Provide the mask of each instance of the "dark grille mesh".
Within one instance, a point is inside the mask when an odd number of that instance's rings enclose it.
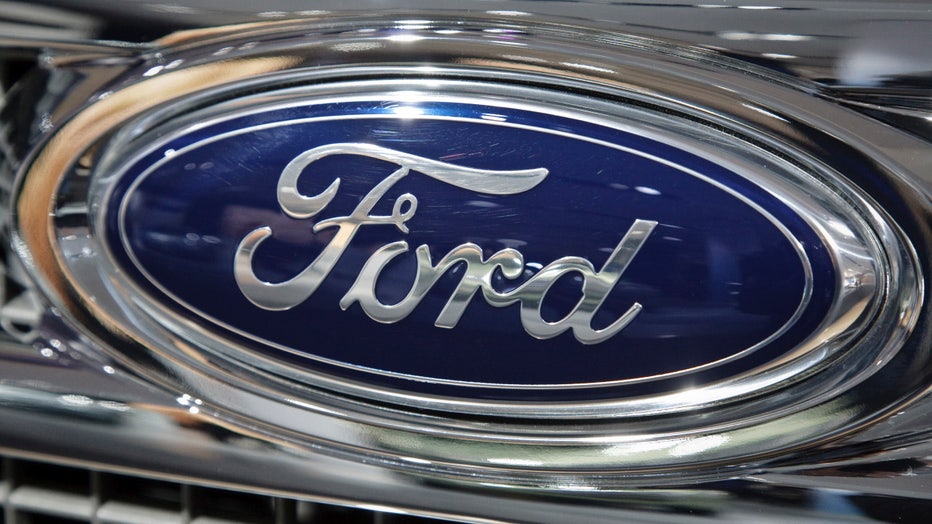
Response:
[[[343,523],[352,524],[428,524],[438,522],[434,519],[388,513],[334,505],[163,481],[3,457],[0,481],[0,524],[159,524],[166,523],[217,524],[256,524],[260,523],[293,524]]]

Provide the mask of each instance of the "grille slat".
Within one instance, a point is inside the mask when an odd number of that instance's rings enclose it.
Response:
[[[186,520],[183,514],[160,508],[143,506],[125,502],[111,501],[101,505],[97,512],[97,521],[101,524],[184,524]]]
[[[13,489],[9,496],[8,503],[18,510],[89,521],[93,518],[95,508],[92,500],[85,496],[38,487],[28,486],[24,486]]]
[[[334,522],[368,524],[425,524],[438,521],[434,519],[388,513],[243,492],[178,483],[5,457],[0,478],[0,524],[233,524],[314,524]]]

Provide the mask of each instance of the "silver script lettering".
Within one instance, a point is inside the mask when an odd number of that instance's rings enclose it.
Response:
[[[459,245],[434,264],[428,245],[418,246],[414,251],[417,262],[417,273],[409,293],[396,304],[384,304],[376,296],[375,290],[382,270],[390,261],[410,250],[407,241],[396,241],[381,247],[367,260],[353,284],[339,303],[344,310],[356,302],[371,319],[385,323],[398,322],[411,313],[441,276],[455,264],[466,263],[464,275],[435,322],[436,327],[454,328],[475,294],[480,291],[487,303],[498,308],[520,302],[520,320],[526,332],[537,338],[551,338],[571,329],[577,340],[585,344],[597,344],[610,338],[630,323],[643,308],[637,301],[610,326],[594,330],[591,325],[594,316],[658,223],[654,221],[637,219],[622,238],[598,272],[589,261],[581,257],[567,256],[553,261],[516,288],[504,293],[493,288],[492,277],[498,269],[506,279],[515,280],[523,274],[525,266],[522,254],[514,249],[503,249],[484,259],[480,246],[470,243]],[[313,225],[313,233],[336,227],[336,233],[321,253],[300,273],[287,281],[276,283],[262,281],[253,272],[253,256],[263,241],[273,234],[270,227],[260,227],[247,234],[238,247],[234,261],[234,277],[243,295],[258,307],[269,310],[287,310],[303,302],[312,295],[335,266],[360,227],[374,225],[393,225],[404,234],[409,231],[407,223],[416,213],[418,200],[413,194],[406,193],[396,198],[390,215],[373,215],[372,210],[390,188],[413,170],[458,187],[485,194],[507,195],[527,191],[543,181],[549,172],[542,168],[513,171],[478,170],[432,160],[369,144],[343,143],[318,147],[302,153],[284,168],[278,184],[278,200],[282,210],[294,218],[309,219],[320,213],[337,194],[340,183],[339,177],[319,194],[308,197],[297,191],[297,183],[305,169],[318,159],[335,154],[361,155],[391,162],[401,166],[370,190],[349,215],[322,220]],[[545,321],[540,314],[544,298],[555,282],[564,275],[573,271],[583,277],[582,297],[565,317],[555,322]]]

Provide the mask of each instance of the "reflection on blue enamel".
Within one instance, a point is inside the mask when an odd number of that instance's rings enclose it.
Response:
[[[572,384],[622,381],[654,377],[726,360],[662,385],[665,390],[730,377],[782,355],[815,330],[833,297],[836,272],[817,235],[790,209],[756,185],[721,166],[665,144],[616,129],[578,120],[510,108],[438,102],[410,105],[399,115],[397,103],[356,102],[277,109],[233,118],[177,137],[131,166],[112,194],[107,216],[108,240],[128,272],[143,286],[178,311],[198,314],[206,326],[300,367],[384,386],[432,393],[524,400],[590,399],[612,397],[612,388],[573,388]],[[374,296],[382,304],[395,304],[410,292],[417,270],[416,247],[427,246],[432,264],[465,243],[478,245],[484,258],[509,248],[523,255],[523,275],[509,279],[498,269],[491,276],[491,290],[509,294],[562,256],[586,259],[597,272],[610,259],[636,220],[657,223],[592,318],[592,329],[603,329],[638,304],[643,307],[632,321],[608,339],[586,346],[570,330],[543,340],[527,334],[518,302],[495,308],[479,289],[453,328],[434,326],[459,286],[467,267],[462,261],[443,273],[406,318],[390,323],[374,322],[355,301],[345,311],[339,306],[374,253],[393,242],[405,241],[410,248],[379,271]],[[279,312],[258,307],[245,297],[234,279],[234,260],[241,241],[257,228],[268,227],[272,235],[257,247],[250,266],[258,279],[277,284],[299,275],[340,235],[338,226],[312,231],[314,223],[351,215],[374,187],[400,167],[397,163],[365,155],[339,154],[317,159],[298,177],[297,193],[308,196],[321,194],[337,177],[342,181],[334,196],[316,216],[299,219],[284,212],[276,194],[283,168],[302,153],[330,144],[365,144],[462,167],[496,171],[546,168],[547,177],[531,188],[510,194],[494,194],[455,186],[415,170],[393,183],[368,214],[390,217],[397,200],[407,193],[416,197],[416,210],[403,222],[408,231],[389,223],[358,226],[332,270],[306,300]],[[565,318],[583,295],[583,273],[570,270],[544,294],[539,316],[548,323]],[[813,296],[806,301],[807,265],[811,266]],[[536,384],[567,385],[556,389],[512,388]],[[762,348],[730,360],[736,354],[769,340]],[[648,380],[639,391],[657,392]],[[466,383],[501,384],[475,389]]]

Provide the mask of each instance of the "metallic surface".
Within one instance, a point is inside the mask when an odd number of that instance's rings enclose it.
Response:
[[[74,302],[63,281],[45,280],[40,294],[63,299],[41,315],[34,345],[4,345],[2,446],[10,451],[226,484],[324,499],[400,507],[424,514],[537,521],[641,519],[671,521],[671,507],[731,519],[751,499],[772,511],[828,519],[908,518],[929,497],[928,352],[930,348],[929,305],[921,299],[930,271],[930,160],[928,105],[929,66],[915,40],[928,39],[929,9],[922,3],[832,3],[823,8],[805,4],[703,6],[618,4],[523,3],[512,12],[480,1],[470,24],[449,10],[379,17],[357,13],[288,13],[289,6],[252,15],[212,9],[209,3],[194,3],[176,13],[146,3],[128,7],[150,24],[135,40],[146,42],[183,27],[194,32],[173,35],[152,46],[98,41],[127,30],[96,16],[102,5],[84,1],[80,17],[60,16],[61,31],[20,23],[3,39],[4,55],[19,60],[42,54],[42,65],[7,96],[23,114],[7,103],[3,117],[16,131],[4,137],[5,191],[11,188],[12,173],[39,142],[51,139],[72,153],[83,153],[103,131],[195,83],[203,89],[302,64],[377,62],[400,53],[417,38],[430,40],[432,51],[417,60],[437,65],[458,54],[460,65],[510,67],[594,85],[630,83],[632,93],[658,94],[644,70],[659,66],[679,73],[676,88],[691,94],[696,112],[752,134],[764,145],[786,144],[815,154],[876,204],[877,223],[896,223],[894,230],[878,232],[879,242],[895,254],[906,237],[916,252],[900,251],[900,261],[914,258],[921,274],[884,283],[889,297],[901,296],[897,286],[920,293],[895,307],[907,322],[860,342],[876,350],[889,342],[900,349],[858,387],[839,397],[824,393],[798,416],[715,434],[674,431],[639,441],[640,453],[620,436],[595,435],[573,423],[543,431],[517,423],[506,428],[516,435],[564,445],[538,447],[481,441],[479,429],[461,430],[468,438],[453,443],[426,434],[413,437],[401,419],[378,431],[359,432],[355,423],[333,423],[333,405],[283,407],[264,392],[224,388],[207,373],[185,373],[128,341],[122,355],[97,349],[112,320],[103,315],[78,334],[71,327]],[[262,35],[307,34],[307,23],[319,37],[298,51],[293,44],[237,61],[247,44]],[[44,220],[26,225],[27,216],[49,214],[23,199],[16,215],[27,246],[50,233]],[[177,60],[197,62],[204,55],[230,57],[221,67],[184,68],[179,76],[159,75]],[[770,450],[742,458],[717,452],[725,437]],[[871,511],[851,501],[870,494],[896,497],[897,507]],[[24,260],[31,274],[52,275],[55,262],[30,251]],[[692,484],[693,477],[658,465],[703,464],[701,478],[733,481]],[[487,41],[480,48],[501,50],[496,56],[470,51],[469,40],[446,33],[460,30]],[[112,98],[107,112],[84,112],[69,120],[88,100]],[[242,420],[242,411],[274,410],[272,425]],[[544,477],[529,473],[545,464],[571,464],[565,473]],[[807,495],[791,509],[777,504],[782,489]],[[204,31],[198,28],[226,20],[256,24],[245,27]],[[624,59],[582,43],[585,39],[625,49]],[[30,163],[59,172],[67,168],[44,156]],[[598,453],[588,455],[574,446],[602,438]],[[372,440],[380,440],[382,450],[359,462],[360,449],[372,450]],[[67,259],[80,261],[83,245],[78,237]],[[223,362],[207,357],[204,367],[229,371]],[[54,208],[61,228],[72,210]],[[901,61],[873,60],[867,48]],[[700,65],[707,59],[722,68],[716,75]],[[128,78],[156,79],[143,90]],[[655,489],[678,482],[689,482],[689,489]],[[515,52],[532,39],[537,53]],[[180,52],[172,62],[163,58],[170,45]],[[453,480],[468,471],[474,475],[467,485]],[[35,93],[25,88],[30,80],[46,87]],[[826,433],[825,421],[848,421]],[[311,428],[328,418],[326,435]],[[608,463],[624,466],[591,474]],[[504,469],[510,489],[487,484],[501,484]],[[655,9],[690,15],[660,16]],[[223,402],[204,402],[204,391]],[[620,487],[654,488],[635,493]],[[285,420],[299,423],[284,433]],[[684,522],[695,518],[672,510]],[[423,412],[421,424],[436,416]],[[111,417],[116,405],[128,407]],[[898,122],[899,130],[879,122]]]
[[[196,223],[191,223],[188,219],[178,217],[161,219],[166,225],[162,225],[157,218],[148,219],[149,216],[158,217],[166,214],[165,208],[182,210],[186,209],[185,201],[177,196],[188,195],[183,188],[191,187],[192,182],[184,181],[193,179],[196,175],[190,167],[198,165],[207,165],[209,154],[204,154],[192,157],[187,151],[197,151],[211,147],[219,151],[234,150],[241,150],[252,151],[254,146],[246,144],[232,145],[224,145],[222,138],[215,143],[213,138],[179,149],[174,145],[176,141],[184,142],[187,138],[173,138],[172,134],[168,134],[159,127],[161,138],[153,154],[159,159],[151,168],[147,168],[131,185],[123,198],[123,203],[120,207],[124,210],[131,205],[136,209],[137,219],[128,223],[122,210],[120,221],[122,234],[121,238],[110,243],[112,249],[119,249],[120,244],[128,252],[133,261],[133,265],[146,275],[147,280],[178,302],[185,305],[186,309],[194,312],[215,323],[222,323],[216,318],[233,319],[228,311],[235,308],[237,296],[234,294],[230,296],[224,294],[224,287],[230,287],[228,279],[218,278],[227,269],[223,264],[218,268],[212,268],[202,275],[192,278],[183,276],[183,280],[177,280],[173,277],[179,273],[183,275],[189,270],[194,271],[201,269],[198,265],[186,266],[186,259],[193,258],[209,260],[215,258],[221,260],[231,259],[231,255],[225,254],[210,255],[205,257],[202,253],[213,249],[203,243],[194,243],[191,247],[175,248],[174,245],[183,246],[190,244],[188,235],[192,232],[200,237],[211,239],[212,246],[221,246],[224,242],[231,243],[231,248],[238,239],[235,234],[229,239],[225,239],[228,235],[223,231],[236,230],[237,226],[233,224],[222,226],[218,229],[213,228],[209,230],[204,229]],[[771,273],[783,272],[792,273],[790,266],[795,258],[799,258],[799,262],[804,263],[802,268],[806,277],[806,289],[791,289],[785,291],[779,286],[788,287],[789,279],[779,280],[781,284],[768,286],[758,291],[754,298],[748,298],[740,302],[759,302],[768,301],[774,303],[779,303],[784,300],[783,295],[788,297],[785,304],[786,318],[779,322],[787,322],[782,326],[775,324],[779,329],[774,333],[762,331],[752,347],[739,347],[734,356],[724,352],[724,358],[707,358],[707,360],[715,360],[712,365],[719,365],[728,361],[752,353],[762,347],[766,346],[789,330],[801,317],[805,307],[809,306],[810,297],[812,293],[812,271],[809,260],[805,259],[799,245],[803,242],[791,236],[789,230],[779,224],[775,218],[765,213],[759,205],[738,193],[736,189],[731,188],[718,181],[712,180],[705,175],[697,173],[692,169],[678,166],[667,159],[666,164],[682,172],[687,176],[697,178],[699,183],[687,187],[693,188],[688,192],[677,194],[677,187],[670,184],[663,184],[659,169],[666,167],[661,165],[649,172],[650,184],[663,189],[664,194],[670,194],[671,199],[686,198],[704,190],[721,191],[734,198],[759,213],[763,213],[766,218],[763,223],[773,222],[767,234],[776,233],[775,237],[780,237],[781,233],[786,236],[784,242],[788,242],[786,253],[777,254],[772,252],[760,258],[773,259],[760,261],[761,268],[749,267],[746,271],[751,274],[756,270],[760,273],[756,276],[746,277],[737,275],[731,278],[739,279],[746,278],[759,281],[778,280]],[[835,293],[835,288],[840,290],[835,297],[836,302],[833,307],[834,311],[844,311],[847,318],[844,322],[851,322],[860,317],[851,313],[852,305],[863,310],[870,301],[869,297],[878,292],[871,282],[877,280],[874,269],[865,265],[862,261],[871,257],[867,252],[856,254],[858,250],[867,248],[862,244],[861,248],[855,247],[859,244],[858,235],[853,234],[849,229],[843,229],[848,232],[846,237],[838,236],[831,229],[825,236],[828,240],[827,247],[823,247],[819,241],[814,239],[811,233],[807,233],[805,244],[811,246],[810,250],[816,253],[826,252],[832,255],[839,269],[838,274],[849,275],[844,278],[849,278],[853,275],[861,275],[856,279],[861,283],[857,286],[849,286],[840,281],[833,282],[831,277],[822,277],[827,272],[834,272],[834,269],[823,267],[826,263],[824,258],[814,258],[821,263],[820,270],[820,284],[824,289],[820,293],[819,300],[815,302],[820,305],[815,308],[817,312]],[[694,343],[690,343],[695,353],[703,358],[705,354],[716,355],[722,354],[722,347],[729,347],[720,340],[724,335],[724,331],[739,323],[747,323],[746,317],[739,321],[730,321],[727,312],[722,312],[723,307],[719,306],[707,313],[700,309],[698,313],[693,313],[691,317],[687,317],[689,311],[675,308],[671,305],[667,307],[675,311],[672,321],[654,313],[652,323],[658,326],[647,332],[651,336],[658,336],[654,333],[665,334],[675,330],[690,318],[693,323],[708,323],[711,314],[717,315],[717,324],[708,328],[713,334],[710,344],[699,339]],[[533,231],[535,223],[548,223],[559,224],[570,219],[564,209],[570,206],[564,195],[571,191],[578,193],[584,192],[584,188],[580,187],[575,189],[569,189],[558,191],[551,189],[549,196],[545,191],[538,189],[528,196],[535,206],[543,209],[544,213],[532,213],[526,210],[522,212],[520,207],[512,209],[498,209],[507,204],[507,200],[499,200],[495,203],[488,203],[497,207],[494,216],[501,216],[505,217],[516,216],[530,225],[520,228],[525,231]],[[305,275],[310,276],[311,269],[321,265],[326,268],[335,262],[338,256],[343,256],[343,266],[347,266],[351,269],[343,269],[344,276],[331,278],[340,278],[347,281],[340,283],[346,288],[351,288],[350,294],[359,295],[359,277],[353,282],[354,276],[354,265],[345,259],[359,256],[354,253],[350,255],[346,255],[346,235],[341,226],[340,230],[321,253],[320,257],[327,257],[327,264],[320,264],[317,260],[305,268],[305,263],[299,257],[295,257],[297,264],[293,265],[291,270],[284,273],[288,275],[303,271]],[[322,318],[329,319],[319,321],[327,325],[329,331],[333,331],[338,342],[335,347],[339,352],[334,358],[339,358],[338,354],[346,354],[353,349],[340,346],[365,345],[367,341],[354,342],[354,333],[357,325],[345,320],[343,315],[330,316],[327,311],[327,302],[315,309],[310,310],[306,308],[294,316],[294,325],[304,325],[316,318]],[[531,353],[521,358],[509,357],[509,353],[514,352],[526,341],[521,337],[502,338],[508,333],[505,329],[509,323],[501,323],[504,327],[495,330],[487,335],[498,341],[494,345],[508,347],[509,351],[496,351],[495,356],[488,364],[489,368],[497,367],[507,362],[509,367],[520,368],[522,375],[521,379],[527,381],[525,377],[533,377],[530,367],[533,363],[533,355],[542,355],[540,344],[524,344]],[[685,261],[685,265],[681,262],[677,265],[669,260],[669,254],[663,252],[659,257],[656,250],[653,255],[647,254],[648,260],[646,268],[665,268],[663,274],[655,276],[653,280],[662,280],[669,277],[670,273],[676,272],[689,273],[691,268],[696,272],[695,278],[701,280],[710,280],[717,278],[715,274],[724,270],[709,269],[704,271],[701,268],[703,249],[709,249],[704,247],[697,253],[691,252],[687,255],[683,255],[679,258]],[[421,222],[420,228],[425,228],[429,230],[437,230],[439,234],[428,238],[455,245],[450,239],[459,233],[457,227],[464,228],[468,231],[477,229],[481,226],[490,227],[475,221],[470,214],[464,210],[460,212],[451,220],[447,213],[442,214],[438,222],[435,217],[433,222]],[[215,197],[211,201],[202,195],[197,198],[199,211],[198,216],[208,216],[204,208],[212,209],[217,208],[226,209],[227,201],[232,199],[236,205],[219,213],[224,217],[229,216],[236,216],[236,221],[250,221],[245,215],[250,207],[258,205],[251,203],[247,204],[242,197],[229,197],[225,196]],[[716,202],[715,206],[708,206],[714,209],[704,210],[701,206],[690,209],[695,213],[699,211],[712,218],[701,217],[710,224],[732,221],[740,222],[743,228],[750,228],[751,217],[730,214],[726,211],[717,208],[729,208],[727,198],[723,201],[721,197],[715,197],[711,194],[707,194],[701,201],[709,203]],[[804,216],[808,216],[816,213],[815,208],[808,209],[817,203],[811,202],[810,196],[816,190],[807,190],[794,192],[782,188],[783,182],[773,184],[765,175],[761,175],[759,183],[765,185],[768,191],[782,195],[784,199],[791,199],[799,210],[805,209]],[[413,338],[395,341],[390,338],[385,340],[380,344],[382,350],[388,351],[393,362],[388,365],[398,366],[397,362],[406,360],[405,345],[417,345],[417,340],[430,340],[431,335],[437,335],[429,330],[425,333],[414,332]],[[515,298],[519,292],[528,299],[537,302],[533,294],[529,294],[524,290],[534,282],[541,280],[537,275],[507,293],[500,293],[489,287],[485,288],[483,292],[487,301],[497,306],[502,306],[514,302]],[[619,213],[624,211],[632,200],[637,204],[637,196],[640,192],[634,191],[635,197],[629,197],[625,200],[615,195],[619,211],[581,209],[573,211],[585,217],[588,222],[597,220],[608,221],[609,213]],[[310,338],[304,337],[298,329],[295,337],[291,336],[290,340],[299,342],[292,348],[302,348],[303,352],[310,353],[316,352],[320,357],[322,351],[321,347],[324,333],[319,333],[314,337]],[[153,178],[152,173],[165,169],[162,166],[174,165],[178,166],[175,171],[167,170],[161,178],[165,181],[159,184],[169,190],[155,193],[151,191],[143,192],[144,196],[136,196],[139,188],[147,185],[145,177]],[[636,344],[629,342],[627,346],[621,345],[614,351],[626,351],[628,356],[623,362],[609,366],[618,368],[633,367],[624,363],[631,360],[633,350],[637,349],[640,362],[649,362],[652,356],[643,354],[647,349],[643,347],[637,348],[645,344],[642,336]],[[619,174],[612,177],[602,176],[586,183],[605,191],[617,193],[619,191],[614,187],[620,185],[619,181],[624,181],[630,184],[635,184]],[[393,83],[373,85],[374,88],[384,86],[404,93],[407,101],[403,108],[414,108],[420,111],[428,111],[428,105],[418,106],[412,105],[411,100],[414,84]],[[257,326],[248,317],[256,316],[253,308],[247,306],[245,314],[239,316],[239,320],[224,320],[223,325],[228,329],[235,329],[229,326],[236,325],[238,334],[249,337],[250,333],[242,333],[247,325]],[[352,216],[360,214],[360,208],[364,203],[368,208],[375,204],[372,198],[373,192],[383,193],[385,189],[384,185],[391,180],[391,184],[395,184],[403,172],[396,172],[391,178],[378,185],[367,194],[350,214]],[[240,275],[251,269],[245,264],[247,260],[243,247],[248,243],[252,243],[251,237],[266,238],[265,227],[247,234],[247,239],[236,248],[238,258],[242,262]],[[213,183],[212,189],[198,189],[197,194],[224,193],[222,185],[215,184],[214,180],[222,180],[221,167],[213,166],[209,173],[204,173],[203,178]],[[140,253],[146,253],[149,267],[159,270],[163,283],[171,281],[175,283],[171,286],[178,292],[173,293],[160,284],[159,279],[144,268],[139,259],[134,253],[134,249],[138,249]],[[289,331],[287,327],[290,324],[279,322],[273,323],[273,317],[264,317],[258,323],[269,323],[272,328],[263,330],[267,338],[281,337],[282,333],[276,333],[276,328],[282,331]],[[159,238],[174,239],[167,242],[161,242],[155,243],[147,237],[137,237],[132,241],[126,238],[126,231],[158,231]],[[415,118],[408,116],[393,118],[389,122],[398,122],[402,129],[410,128],[420,121],[425,125],[431,122],[430,118],[426,116]],[[228,175],[235,178],[245,185],[242,165],[249,160],[229,159],[225,163],[233,166]],[[550,351],[544,360],[552,361],[555,369],[551,376],[566,376],[565,366],[556,362],[565,362],[569,365],[572,361],[566,360],[557,360],[561,356]],[[682,302],[689,299],[689,294],[694,292],[693,288],[688,286],[682,291],[667,286],[663,293],[675,296],[678,301]],[[525,311],[521,316],[525,329],[532,328],[537,329],[541,320],[533,318],[534,312],[533,308],[528,316]],[[293,132],[296,137],[295,142],[300,144],[309,139],[308,137],[314,128],[307,128],[303,126]],[[561,164],[563,172],[567,166],[579,161],[574,159],[566,144],[559,147],[553,147],[564,152],[566,160]],[[492,228],[497,229],[505,228],[512,230],[510,234],[514,236],[518,234],[508,221],[496,220],[490,224]],[[564,240],[559,237],[551,237],[549,228],[545,229],[538,228],[538,238],[542,232],[545,237],[554,238],[547,246],[565,244]],[[613,241],[607,237],[621,234],[622,229],[618,231],[606,230],[602,236],[606,239],[596,236],[596,240],[600,240],[599,247]],[[840,330],[836,321],[841,320],[830,316],[825,322],[826,327],[823,333]],[[526,94],[514,87],[505,92],[516,98],[523,98],[542,94],[535,92]],[[584,355],[575,352],[575,358],[569,351],[564,342],[556,350],[566,354],[566,358],[574,359],[582,361]],[[658,217],[664,215],[658,214],[663,206],[662,202],[648,202],[649,206],[640,205],[641,208],[649,209]],[[692,373],[699,369],[682,370],[674,367],[667,367],[662,375],[667,376],[675,374]],[[268,177],[258,169],[249,165],[250,176],[274,179],[276,173],[268,173]],[[537,381],[525,387],[539,388],[567,388],[566,384],[559,383],[548,386]],[[373,244],[370,239],[370,247],[366,247],[363,252],[366,258],[370,251],[381,252],[383,240]],[[453,342],[446,342],[444,351],[447,358],[454,356],[453,352],[460,348]],[[438,83],[447,93],[462,87],[455,83]],[[569,260],[575,260],[579,257],[565,258],[560,259],[561,267],[579,267],[582,273],[582,262],[569,265],[563,263]],[[561,324],[565,324],[573,319],[573,314],[568,314],[565,321],[546,326],[551,330],[561,329]],[[439,382],[440,375],[428,377],[422,375],[415,378],[421,382]],[[328,219],[315,226],[315,235],[321,229],[335,223],[334,219]],[[673,221],[663,227],[674,227],[680,229],[688,224],[679,218],[679,222]],[[649,377],[639,377],[634,374],[634,378],[618,381],[613,381],[613,383],[646,381]],[[835,211],[823,208],[819,208],[817,212],[820,217],[834,215]],[[542,256],[539,252],[536,257],[545,263],[549,260],[557,257],[546,252]],[[363,309],[370,317],[376,306],[370,303],[363,303]],[[279,229],[279,233],[288,238],[298,236],[302,233],[285,229],[283,234]],[[628,114],[625,119],[626,125],[632,125],[638,121],[636,115]],[[676,250],[685,249],[690,244],[678,238],[679,242],[672,247]],[[708,241],[719,245],[728,246],[728,237]],[[302,301],[307,298],[310,288],[304,285],[304,289],[297,297]],[[381,101],[373,101],[373,107],[393,106],[391,102]],[[348,84],[345,88],[354,90],[358,93],[364,87],[359,84]],[[276,125],[271,128],[276,130],[276,135],[281,141],[284,125],[280,126]],[[632,287],[637,288],[649,289],[653,285],[650,280]],[[371,271],[371,264],[367,261],[365,265],[357,264],[360,268],[355,271]],[[418,248],[418,260],[426,260],[425,248]],[[352,301],[348,293],[341,301],[341,305],[346,306],[350,305]],[[359,99],[351,103],[355,111],[359,111],[363,100]],[[460,205],[459,200],[453,200],[452,205],[440,209],[457,209]],[[389,124],[377,124],[379,133],[390,134],[384,126]],[[207,287],[197,282],[203,282],[213,280],[217,282],[213,287]],[[416,142],[412,137],[405,137],[405,142],[410,148]],[[303,222],[295,222],[294,228],[301,230],[307,228]],[[574,202],[589,202],[587,197],[575,196]],[[822,226],[821,222],[809,219],[815,228],[821,230]],[[462,351],[468,352],[476,350],[467,342]],[[490,89],[490,87],[478,85],[471,88],[476,91],[475,98],[481,88]],[[500,144],[504,136],[497,132],[495,136],[496,144]],[[289,224],[276,220],[277,228],[289,227]],[[587,230],[593,230],[593,223],[583,223],[582,227]],[[563,225],[565,229],[571,230],[579,225],[571,223]],[[755,172],[753,167],[742,166],[742,172]],[[501,255],[520,252],[508,247]],[[652,303],[656,310],[658,306],[659,297],[653,296]],[[487,237],[494,235],[497,231],[492,230],[479,235]],[[122,288],[135,288],[130,281],[118,287]],[[160,207],[151,207],[144,202],[160,202]],[[280,287],[297,285],[298,281],[292,283],[286,283],[276,284]],[[575,242],[566,245],[566,249],[573,253]],[[493,122],[482,124],[493,127],[506,125]],[[765,236],[764,231],[758,231],[756,240],[764,242],[759,238]],[[644,156],[649,159],[654,158],[653,162],[657,162],[656,158],[640,152],[634,152]],[[261,223],[270,213],[264,213],[257,219]],[[400,279],[398,286],[408,285],[407,279]],[[824,335],[813,335],[810,340],[821,340]],[[438,126],[434,125],[431,135],[439,134]],[[503,318],[509,318],[510,313],[501,313],[496,316]],[[281,254],[271,260],[281,260],[286,256],[291,255]],[[242,288],[243,276],[239,276],[236,283]],[[628,227],[628,219],[624,218],[619,224]],[[97,222],[102,225],[107,222],[105,217],[101,217]],[[805,348],[799,347],[798,352],[810,351],[814,348]],[[627,299],[622,296],[623,307],[628,308]],[[366,119],[366,128],[376,124],[369,124],[374,119]],[[295,349],[278,346],[282,349],[294,352],[299,352]],[[554,173],[552,178],[562,177],[565,173]],[[146,153],[134,156],[144,158],[152,156]],[[155,303],[149,305],[146,309],[159,308]],[[275,294],[275,286],[269,286],[269,292]],[[618,149],[624,151],[631,151],[614,145],[612,149]],[[574,328],[574,331],[584,329],[583,324]],[[805,202],[799,200],[798,195],[805,195]],[[699,221],[700,215],[694,215],[694,223]],[[172,258],[168,254],[173,251],[179,253]],[[116,173],[123,173],[123,169],[113,168]],[[675,361],[663,364],[667,366],[678,364]],[[118,149],[131,149],[131,147],[114,146]],[[375,121],[387,121],[385,117],[379,117]],[[503,106],[498,112],[507,112],[507,108]],[[210,129],[205,124],[201,124],[200,129]],[[308,245],[306,249],[313,252],[313,245]],[[679,363],[680,368],[685,367],[685,360]],[[409,210],[406,218],[413,216],[413,212]],[[598,260],[605,256],[601,253],[596,255]],[[713,266],[718,262],[711,260],[708,265]],[[473,354],[467,357],[474,360],[478,357]],[[589,151],[580,153],[589,156],[593,154]],[[600,253],[612,248],[599,248]],[[428,262],[423,262],[420,267],[428,267]],[[208,223],[215,224],[215,219],[210,218]],[[112,168],[102,168],[102,171],[109,172]],[[409,300],[407,308],[411,309],[413,305]],[[665,303],[660,302],[660,308],[662,312]],[[740,292],[732,291],[730,295],[735,296]],[[674,242],[672,240],[658,239],[658,241]],[[451,254],[460,248],[454,247],[450,252]],[[446,308],[440,314],[442,319],[446,312]],[[270,153],[266,152],[264,158],[270,158]],[[344,122],[339,125],[345,128],[348,124]],[[786,177],[791,179],[793,175],[788,172]],[[433,241],[428,240],[426,246],[432,245]],[[630,375],[634,372],[625,370],[624,373]],[[430,201],[426,201],[426,205],[436,204]],[[749,290],[745,293],[753,294],[755,290]],[[510,151],[506,143],[504,151]],[[396,209],[401,201],[396,201],[395,205]],[[387,238],[391,240],[393,236],[373,238]],[[163,155],[162,150],[172,153]],[[842,243],[844,246],[843,250],[838,248]],[[471,136],[478,134],[474,129]],[[706,286],[712,287],[713,283],[707,283]],[[132,247],[134,242],[138,244],[136,248]],[[706,303],[696,301],[700,306]],[[471,336],[467,336],[463,338],[468,341]],[[304,96],[314,96],[312,92]],[[209,118],[199,120],[209,122]],[[330,136],[325,131],[322,136]],[[595,229],[596,233],[600,233],[601,229]],[[213,315],[204,311],[214,311]],[[539,274],[546,273],[542,268]],[[551,284],[554,278],[548,277]],[[641,265],[643,275],[645,266]],[[799,184],[804,184],[804,180],[800,180]],[[641,200],[650,200],[649,196]],[[843,220],[839,214],[837,220]],[[698,227],[695,223],[689,227]],[[380,320],[389,320],[387,316]],[[428,363],[419,363],[422,367]],[[638,130],[644,135],[645,130]],[[315,282],[322,280],[315,277]],[[521,361],[528,362],[522,366]],[[674,124],[663,122],[669,126]],[[776,208],[784,212],[784,208]],[[355,235],[355,227],[351,232]],[[448,300],[441,296],[440,300]],[[704,365],[700,367],[710,367],[710,365]],[[637,224],[638,219],[632,218]],[[527,241],[531,238],[522,237]],[[682,160],[688,161],[688,156]],[[329,180],[324,173],[324,179]],[[198,304],[203,306],[195,306],[191,304]],[[252,332],[253,337],[258,332]],[[515,387],[520,385],[515,381]],[[276,206],[280,205],[281,192],[279,202]],[[666,260],[667,266],[662,265]],[[113,272],[117,273],[118,266]],[[402,195],[402,199],[409,198]],[[216,223],[223,220],[216,219]],[[395,336],[401,334],[396,331]],[[664,140],[673,140],[665,137]],[[796,231],[805,231],[797,228]],[[764,290],[773,290],[770,293]],[[599,143],[600,147],[606,145]],[[192,249],[197,250],[197,255]],[[254,253],[250,248],[249,253]],[[554,267],[552,262],[549,267]],[[182,298],[179,294],[189,299]],[[439,361],[445,362],[446,358]],[[478,385],[474,380],[473,385]],[[483,407],[483,412],[488,407]],[[252,112],[257,111],[253,107]],[[363,115],[357,115],[357,119]],[[471,268],[475,272],[475,266]],[[453,293],[458,292],[454,288]],[[490,322],[495,323],[494,318]],[[510,324],[516,328],[516,324]],[[218,352],[224,352],[218,348]],[[756,198],[761,199],[759,194]],[[600,224],[600,227],[607,227]],[[338,285],[337,289],[342,290]],[[595,167],[591,170],[596,171]],[[535,294],[540,295],[539,291]],[[644,364],[639,365],[643,368]],[[509,241],[500,241],[504,243]]]

